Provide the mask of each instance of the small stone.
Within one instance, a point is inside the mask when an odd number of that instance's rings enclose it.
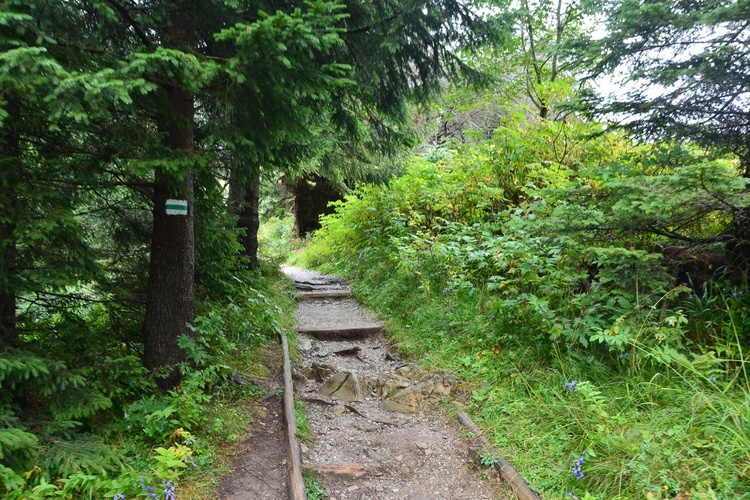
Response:
[[[358,486],[354,485],[348,488],[348,491],[352,492],[357,490],[359,489]]]
[[[303,453],[307,453],[309,452],[309,448],[305,443],[301,443],[300,446],[301,452]]]
[[[366,456],[372,460],[376,461],[380,460],[380,456],[374,449],[370,448],[363,448],[363,452]]]
[[[430,448],[429,444],[424,442],[416,442],[415,444],[418,449],[425,450]]]
[[[403,459],[403,455],[399,455],[395,457],[395,460],[398,461],[402,461]]]
[[[339,415],[343,414],[346,410],[345,406],[341,404],[337,404],[331,408],[331,412],[335,415]]]

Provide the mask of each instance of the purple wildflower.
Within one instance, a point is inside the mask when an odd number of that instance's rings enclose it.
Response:
[[[577,380],[573,380],[573,381],[564,384],[567,388],[571,393],[574,391],[576,386],[577,386],[578,382]]]
[[[169,481],[163,483],[165,487],[163,491],[164,495],[164,500],[176,500],[176,496],[175,492],[176,486],[173,482]]]
[[[585,454],[585,449],[580,457],[576,461],[571,471],[577,479],[581,479],[585,476],[582,472],[582,466],[584,462]]]

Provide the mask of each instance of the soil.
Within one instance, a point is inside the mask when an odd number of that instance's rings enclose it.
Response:
[[[281,371],[282,361],[281,347],[279,345],[270,359],[274,368],[263,382],[267,389],[267,394],[259,400],[257,405],[253,410],[253,427],[250,433],[242,442],[236,450],[237,455],[232,474],[219,481],[218,495],[221,500],[280,500],[286,498],[286,486],[287,462],[282,405],[279,390],[283,387]]]
[[[414,413],[402,413],[389,410],[383,402],[383,382],[397,376],[398,381],[413,378],[414,383],[434,376],[411,368],[407,361],[401,360],[382,332],[354,340],[319,340],[299,334],[299,356],[295,362],[295,392],[303,401],[313,439],[301,445],[303,467],[314,471],[327,490],[325,498],[333,500],[376,499],[453,499],[458,500],[509,499],[514,497],[492,470],[478,471],[469,460],[465,429],[446,417],[445,410],[452,400],[441,385],[439,393],[430,393]],[[221,481],[219,490],[221,499],[286,499],[283,425],[279,398],[266,399],[256,418],[255,430],[243,445],[232,475]],[[379,318],[350,298],[309,298],[300,301],[296,316],[298,328],[306,330],[371,327],[380,325]],[[348,285],[340,278],[286,266],[284,270],[303,292],[336,291],[348,290]],[[339,391],[328,397],[319,391],[331,374],[345,372],[361,383],[360,401],[337,398]],[[449,380],[449,373],[437,378]]]

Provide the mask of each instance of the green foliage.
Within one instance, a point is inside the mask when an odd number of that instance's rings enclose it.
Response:
[[[470,408],[487,429],[499,449],[510,456],[532,486],[554,499],[572,492],[582,498],[671,498],[683,491],[697,497],[737,498],[749,494],[746,478],[748,432],[741,422],[749,409],[747,288],[742,284],[713,282],[697,292],[686,285],[676,286],[658,249],[685,240],[706,241],[728,222],[722,203],[744,204],[744,180],[736,178],[731,161],[709,159],[697,152],[664,145],[637,148],[616,135],[601,134],[583,123],[509,122],[497,131],[493,141],[413,161],[408,172],[385,188],[364,187],[338,206],[308,247],[304,258],[352,278],[358,296],[388,319],[388,330],[402,350],[428,364],[450,369],[467,379],[473,389]],[[571,472],[583,455],[581,479]]]
[[[309,500],[323,500],[326,496],[326,490],[325,485],[311,472],[305,469],[304,473],[305,487],[305,494]]]
[[[747,68],[735,62],[748,58],[748,33],[746,27],[750,15],[743,2],[726,1],[687,3],[663,0],[644,3],[626,0],[595,2],[605,15],[606,34],[573,45],[579,56],[596,63],[594,74],[603,74],[628,88],[612,96],[587,99],[589,108],[596,114],[608,116],[646,137],[696,141],[709,149],[737,153],[743,161],[743,170],[747,171],[749,157],[747,125],[744,119],[750,87],[747,83]]]

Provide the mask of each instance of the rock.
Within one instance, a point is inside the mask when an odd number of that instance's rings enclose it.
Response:
[[[392,396],[401,390],[408,387],[413,383],[407,378],[398,374],[393,374],[388,376],[383,380],[380,383],[379,395],[382,400]]]
[[[382,401],[381,406],[384,410],[408,414],[413,413],[417,413],[423,403],[423,398],[420,393],[407,389],[396,394],[389,398]]]
[[[337,371],[334,366],[326,364],[314,362],[307,370],[306,374],[307,378],[313,379],[321,382],[325,380]]]
[[[372,460],[377,461],[381,459],[380,455],[373,449],[371,448],[363,448],[363,452],[366,456]]]
[[[318,391],[322,395],[333,397],[343,401],[364,401],[368,391],[368,386],[366,381],[353,372],[344,371],[335,373],[325,381]]]
[[[380,382],[380,395],[383,400],[382,407],[387,410],[403,413],[417,413],[428,408],[431,400],[443,398],[450,395],[453,388],[458,384],[455,376],[445,373],[432,373],[422,370],[414,373],[407,367],[402,367],[394,374],[387,377]]]
[[[303,351],[307,351],[311,350],[313,345],[311,339],[305,336],[300,335],[298,338],[299,350]]]
[[[417,448],[421,449],[422,450],[428,449],[430,447],[428,443],[424,442],[416,442],[415,444]]]
[[[400,413],[417,413],[424,405],[424,396],[420,393],[418,388],[411,386],[402,391],[391,395],[382,401],[381,406],[384,410],[393,411]]]
[[[335,415],[339,415],[343,414],[346,410],[345,406],[341,404],[336,404],[338,405],[334,405],[331,409],[331,412]]]

